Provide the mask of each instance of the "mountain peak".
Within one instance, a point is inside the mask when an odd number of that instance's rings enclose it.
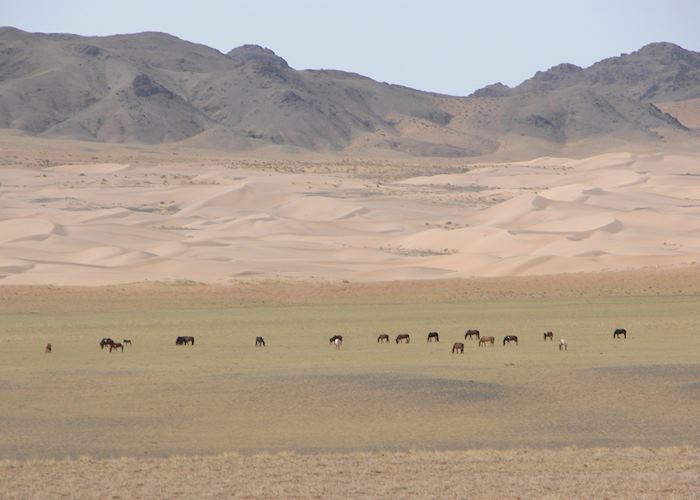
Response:
[[[280,68],[289,68],[288,63],[282,58],[275,54],[275,52],[268,48],[253,44],[246,44],[233,49],[227,53],[227,56],[242,63],[255,62],[270,66],[274,66]]]

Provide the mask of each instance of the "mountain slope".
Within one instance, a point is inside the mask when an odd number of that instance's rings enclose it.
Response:
[[[636,94],[648,95],[653,84],[649,77],[636,86],[620,83],[637,75],[637,64],[625,64],[624,77],[613,78],[606,88],[575,76],[588,70],[565,67],[539,74],[512,90],[500,84],[465,98],[438,95],[378,82],[357,74],[326,70],[295,70],[271,50],[249,44],[225,53],[162,33],[86,37],[64,34],[34,34],[11,28],[0,28],[0,127],[16,129],[32,135],[112,142],[155,144],[182,141],[195,145],[239,149],[274,146],[319,151],[397,151],[412,155],[473,156],[493,153],[506,147],[510,137],[544,150],[603,135],[621,143],[663,141],[657,131],[667,129],[682,133],[685,127]],[[696,53],[670,51],[662,44],[654,50],[645,48],[642,59],[664,67],[683,65],[685,77],[657,85],[656,95],[665,98],[694,96]],[[607,59],[597,72],[603,74],[619,63]],[[621,93],[620,87],[637,89]]]

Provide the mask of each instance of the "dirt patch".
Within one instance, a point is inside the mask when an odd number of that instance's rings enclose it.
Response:
[[[700,449],[678,447],[654,449],[635,448],[613,449],[604,448],[545,450],[520,449],[503,451],[483,450],[440,452],[419,451],[336,454],[302,454],[290,453],[243,455],[233,454],[209,457],[174,457],[163,459],[142,459],[128,458],[101,460],[85,458],[59,461],[0,462],[0,481],[6,499],[49,498],[171,498],[552,498],[693,498],[697,493],[697,472],[700,468]],[[96,474],[110,481],[95,481]]]

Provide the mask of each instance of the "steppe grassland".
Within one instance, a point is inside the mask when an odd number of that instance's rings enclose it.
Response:
[[[377,305],[267,305],[228,307],[198,302],[187,308],[80,310],[48,312],[4,312],[0,329],[0,394],[3,404],[0,456],[10,459],[76,456],[157,456],[272,451],[330,451],[595,446],[664,446],[697,445],[700,380],[698,323],[698,297],[641,297],[521,299],[483,302]],[[451,342],[462,341],[466,327],[497,336],[497,346],[480,348],[469,340],[464,355],[450,355]],[[97,343],[103,336],[134,339],[124,353],[101,351]],[[569,352],[559,352],[555,342],[543,342],[542,331],[550,329],[569,341]],[[196,335],[195,347],[174,346],[176,335]],[[502,347],[499,342],[504,334],[518,334],[520,346]],[[336,332],[346,336],[342,349],[334,350],[327,339]],[[393,338],[399,331],[413,334],[410,345],[395,345]],[[630,333],[628,340],[612,340],[612,330],[623,325]],[[384,331],[393,335],[390,345],[377,345],[375,337]],[[441,343],[426,344],[427,331],[440,331]],[[262,349],[253,346],[256,335],[264,336],[269,346]],[[54,344],[52,355],[42,353],[45,341]]]

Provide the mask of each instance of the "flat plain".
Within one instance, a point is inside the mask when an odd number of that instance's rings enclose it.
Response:
[[[24,468],[55,467],[57,478],[65,467],[153,467],[153,460],[217,460],[227,464],[288,460],[291,468],[314,462],[366,463],[365,455],[396,464],[400,457],[420,462],[420,453],[470,460],[510,460],[525,453],[547,453],[554,466],[557,455],[584,447],[583,456],[608,456],[614,463],[623,449],[645,457],[671,454],[676,461],[666,470],[674,477],[698,470],[700,379],[698,323],[700,299],[694,295],[528,297],[518,279],[491,282],[501,287],[502,296],[485,301],[459,299],[459,290],[470,287],[469,282],[441,283],[454,298],[416,303],[409,299],[420,292],[421,282],[385,285],[398,290],[396,303],[373,303],[373,292],[327,284],[325,300],[313,305],[282,299],[227,302],[242,293],[234,287],[213,292],[207,285],[138,285],[107,289],[32,287],[5,288],[0,333],[0,397],[4,403],[0,418],[0,481],[36,496],[49,496],[63,481],[38,487]],[[495,347],[480,347],[462,336],[468,327],[498,338]],[[102,351],[97,343],[103,336],[134,341],[123,353]],[[490,495],[459,480],[455,489],[443,490],[446,496]],[[329,487],[309,472],[307,494],[321,494]],[[239,490],[254,496],[275,496],[278,489],[254,490],[254,481]],[[195,335],[195,346],[175,346],[176,335]],[[346,338],[341,349],[332,348],[327,339],[338,332]],[[411,333],[412,343],[398,346],[393,339],[398,332]],[[518,334],[519,346],[501,346],[504,334]],[[686,482],[673,482],[672,493],[690,495]],[[454,341],[467,342],[464,355],[449,353]],[[440,333],[440,343],[427,343],[426,334],[434,329]],[[612,331],[625,326],[629,338],[614,340]],[[390,333],[390,344],[377,344],[378,333]],[[565,337],[569,351],[558,351],[556,339]],[[380,489],[363,494],[399,494],[400,490]],[[542,340],[545,329],[555,331],[555,342]],[[256,349],[254,339],[263,335],[268,346]],[[154,496],[137,489],[126,489],[135,497]],[[96,296],[94,302],[79,300],[87,291]],[[509,490],[546,495],[548,490]],[[46,341],[53,344],[52,354],[42,352]],[[358,471],[357,485],[368,480]],[[185,295],[187,307],[175,299]]]

